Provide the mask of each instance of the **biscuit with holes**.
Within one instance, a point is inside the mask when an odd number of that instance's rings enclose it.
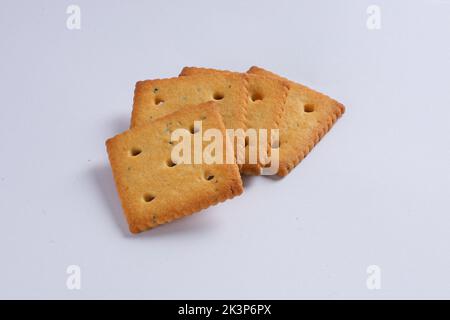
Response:
[[[217,163],[207,164],[203,162],[199,164],[175,163],[172,156],[172,150],[176,145],[171,136],[172,132],[177,129],[185,129],[190,138],[202,133],[192,131],[193,121],[202,120],[202,130],[214,128],[224,135],[226,130],[214,101],[197,106],[188,106],[176,112],[148,123],[148,125],[133,128],[106,141],[107,149],[116,185],[125,215],[132,233],[137,233],[188,215],[231,198],[242,193],[243,189],[238,167],[236,164]],[[224,153],[227,148],[224,143]]]
[[[226,128],[232,129],[245,128],[247,103],[247,85],[244,77],[237,75],[233,76],[200,74],[195,76],[141,81],[137,82],[135,90],[132,116],[131,123],[131,128],[144,125],[150,121],[154,120],[178,110],[184,106],[189,105],[195,105],[210,101],[216,101],[223,119]]]
[[[257,130],[262,129],[267,129],[269,138],[271,129],[278,129],[279,125],[284,109],[286,99],[289,88],[285,81],[280,80],[262,75],[250,74],[245,74],[234,72],[207,68],[189,67],[184,67],[179,76],[189,76],[201,74],[236,75],[242,74],[247,78],[248,86],[247,124],[247,128],[252,128]],[[258,163],[254,164],[249,164],[249,153],[248,140],[247,138],[246,149],[246,161],[240,171],[245,174],[256,175],[260,174],[262,165],[260,159],[256,159]],[[256,147],[259,141],[254,141]]]
[[[257,74],[271,77],[285,81],[289,86],[289,90],[285,106],[285,111],[282,117],[280,124],[279,159],[279,176],[286,176],[312,149],[329,130],[335,122],[345,112],[345,107],[340,103],[325,95],[308,88],[304,86],[281,77],[271,72],[261,68],[253,66],[246,72],[250,74]]]

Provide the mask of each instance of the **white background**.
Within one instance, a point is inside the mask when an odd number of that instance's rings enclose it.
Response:
[[[376,298],[450,298],[450,0],[400,1],[219,1],[39,1],[1,1],[0,6],[0,298]],[[252,65],[261,66],[333,96],[347,106],[347,112],[313,151],[290,175],[280,181],[262,177],[246,179],[244,195],[195,215],[136,236],[130,234],[122,214],[105,151],[104,140],[128,128],[135,81],[176,76],[185,65],[211,67],[243,71]],[[82,267],[81,291],[66,289],[66,267],[73,264]],[[66,7],[72,3],[81,7],[81,30],[66,29]],[[368,30],[366,8],[373,3],[381,7],[381,30]],[[381,290],[367,290],[367,266],[375,264],[381,268]]]

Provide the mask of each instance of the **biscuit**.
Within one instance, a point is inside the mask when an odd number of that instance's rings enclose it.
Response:
[[[226,127],[232,129],[245,128],[247,103],[247,85],[244,78],[237,75],[233,76],[201,74],[190,77],[182,77],[166,79],[149,80],[137,82],[135,90],[132,116],[131,123],[132,128],[144,125],[150,121],[154,120],[178,110],[184,106],[189,105],[195,105],[210,101],[216,101]]]
[[[188,215],[231,198],[242,193],[243,189],[237,164],[207,164],[203,163],[197,164],[174,163],[171,154],[176,142],[171,142],[171,134],[175,129],[184,128],[191,131],[188,136],[193,137],[201,132],[194,133],[192,126],[195,120],[202,120],[202,129],[215,128],[225,135],[225,128],[215,102],[210,102],[195,106],[188,106],[173,113],[150,122],[146,125],[133,128],[107,140],[106,144],[115,182],[125,215],[132,233],[137,233]]]
[[[329,130],[335,122],[345,112],[345,107],[340,103],[323,94],[279,76],[271,72],[258,67],[253,66],[246,72],[250,74],[257,74],[275,78],[286,82],[289,86],[289,90],[285,106],[285,111],[282,117],[280,124],[279,159],[279,167],[278,176],[285,176],[303,159]]]
[[[270,130],[279,128],[279,123],[283,114],[286,99],[289,88],[285,81],[280,80],[262,75],[250,74],[245,74],[234,72],[214,69],[193,67],[184,67],[179,76],[189,76],[201,74],[236,75],[242,75],[247,78],[248,86],[247,124],[247,128],[252,128],[257,130],[262,129],[267,129],[270,137]],[[252,175],[260,175],[262,165],[258,155],[256,164],[250,164],[248,154],[249,154],[248,145],[246,145],[246,161],[241,170],[242,173]],[[258,141],[256,141],[256,146],[258,145]]]

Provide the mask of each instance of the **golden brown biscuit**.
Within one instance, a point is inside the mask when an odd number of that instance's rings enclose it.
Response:
[[[248,96],[246,79],[238,75],[234,76],[200,74],[195,76],[141,81],[137,82],[135,90],[131,127],[135,127],[144,125],[150,121],[154,120],[178,110],[187,105],[195,105],[210,101],[216,101],[223,119],[226,128],[232,129],[245,128],[246,122],[247,96]]]
[[[343,105],[327,96],[301,85],[279,76],[271,72],[255,66],[246,71],[250,74],[257,74],[271,77],[285,81],[289,86],[289,91],[285,106],[285,111],[280,122],[279,162],[279,170],[278,175],[283,176],[287,175],[312,149],[329,130],[338,118],[344,113],[345,109]]]
[[[189,137],[198,135],[202,136],[202,132],[192,133],[194,120],[202,120],[202,129],[217,128],[224,136],[225,130],[218,108],[213,101],[197,106],[188,106],[174,113],[150,122],[146,125],[133,128],[106,141],[107,149],[117,189],[128,224],[131,232],[137,233],[190,214],[243,193],[243,188],[237,164],[187,164],[181,163],[177,164],[173,162],[172,149],[177,143],[171,141],[171,135],[174,130],[184,128],[191,131],[187,132]]]
[[[189,76],[201,74],[208,74],[227,75],[231,76],[242,75],[246,77],[248,82],[248,90],[247,121],[247,128],[252,128],[258,130],[263,129],[267,129],[270,138],[270,130],[279,128],[279,123],[284,111],[284,107],[289,87],[284,81],[262,75],[250,74],[245,74],[234,72],[207,68],[189,67],[184,67],[179,76]],[[250,164],[248,155],[250,150],[246,144],[246,162],[241,168],[241,172],[245,174],[256,175],[260,175],[262,165],[258,155],[256,164]],[[255,141],[256,145],[259,141]]]

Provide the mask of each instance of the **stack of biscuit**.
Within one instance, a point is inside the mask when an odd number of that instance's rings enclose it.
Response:
[[[243,147],[245,151],[244,162],[208,163],[176,163],[171,155],[175,144],[171,137],[175,129],[186,128],[193,135],[198,134],[193,127],[194,121],[201,121],[203,130],[210,128],[218,129],[225,137],[227,129],[240,130],[256,129],[278,130],[278,141],[270,141],[269,150],[277,149],[278,158],[277,175],[286,176],[311,150],[328,131],[345,110],[343,105],[327,96],[258,67],[252,67],[245,73],[202,68],[185,67],[177,78],[140,81],[136,84],[130,129],[106,141],[107,150],[119,196],[131,233],[138,233],[198,211],[241,194],[243,190],[241,175],[260,175],[268,164],[258,155],[257,161],[248,161],[249,148],[253,146],[246,141]],[[230,151],[229,146],[224,144],[222,152]],[[202,141],[202,146],[206,146],[206,142]]]

